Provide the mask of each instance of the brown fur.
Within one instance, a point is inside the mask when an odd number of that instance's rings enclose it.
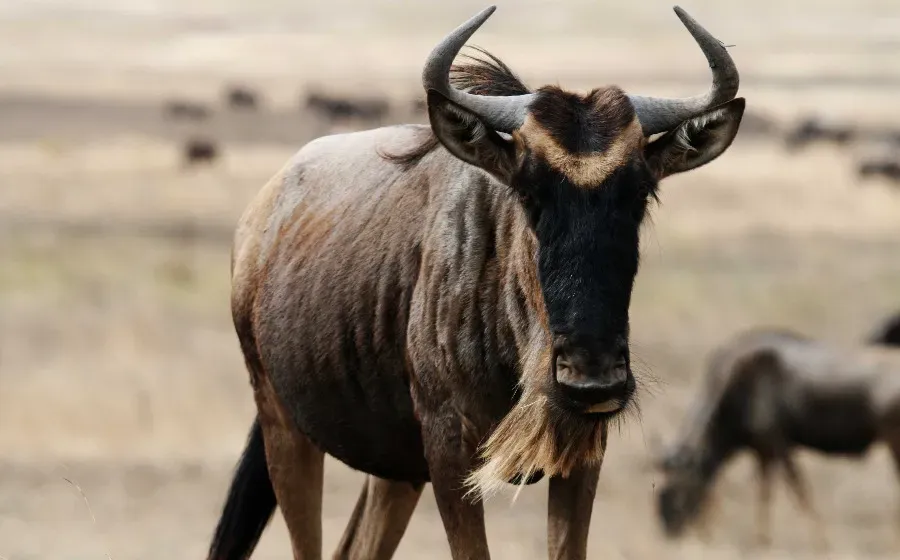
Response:
[[[321,558],[322,544],[322,482],[324,474],[324,454],[312,444],[308,438],[297,430],[296,425],[285,413],[269,381],[263,375],[263,382],[255,391],[256,403],[263,432],[270,478],[283,516],[287,525],[292,528],[291,541],[295,560],[316,560]]]
[[[629,125],[620,131],[618,135],[603,152],[574,153],[567,150],[556,140],[555,135],[530,116],[518,133],[536,156],[544,160],[553,168],[560,172],[575,184],[583,188],[594,188],[602,184],[607,177],[628,161],[635,150],[642,146],[644,139],[639,121],[635,116]]]

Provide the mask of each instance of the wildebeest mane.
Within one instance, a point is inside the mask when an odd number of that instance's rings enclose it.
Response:
[[[479,53],[474,55],[461,55],[467,62],[451,66],[449,79],[452,86],[476,95],[515,96],[532,92],[507,65],[494,55],[479,47],[471,46],[469,48]],[[430,130],[419,144],[406,152],[396,153],[380,153],[381,157],[404,167],[411,167],[439,146],[440,142]]]

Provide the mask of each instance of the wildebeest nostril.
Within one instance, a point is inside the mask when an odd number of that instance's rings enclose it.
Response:
[[[613,365],[613,359],[599,360],[600,364],[587,362],[577,354],[558,353],[554,359],[554,377],[563,394],[570,400],[589,409],[597,405],[602,407],[595,412],[613,412],[625,405],[629,397],[630,385],[627,364],[623,363]]]

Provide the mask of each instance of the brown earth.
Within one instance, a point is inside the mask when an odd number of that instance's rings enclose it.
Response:
[[[346,0],[326,2],[45,1],[9,0],[0,5],[0,383],[0,556],[6,560],[106,558],[202,558],[254,411],[228,311],[228,240],[236,218],[256,191],[304,141],[327,131],[326,123],[296,109],[307,87],[327,85],[338,92],[384,91],[395,105],[391,121],[422,120],[407,109],[418,92],[417,75],[431,42],[483,6],[470,0],[444,4]],[[786,155],[780,139],[743,135],[723,158],[694,173],[668,180],[644,236],[644,257],[632,308],[635,355],[653,379],[643,400],[643,418],[613,435],[596,502],[590,556],[630,559],[687,558],[814,558],[812,526],[781,490],[775,501],[773,550],[753,549],[754,487],[751,462],[742,457],[728,468],[718,488],[718,512],[707,543],[692,536],[677,544],[663,540],[652,508],[657,477],[649,467],[656,438],[670,439],[691,403],[708,350],[740,329],[763,324],[789,326],[832,341],[858,341],[886,314],[900,306],[900,194],[879,180],[861,184],[854,175],[854,157],[867,146],[817,147]],[[697,2],[683,6],[731,45],[751,111],[790,123],[814,110],[832,118],[900,127],[897,105],[900,6],[889,0],[834,3],[761,1],[752,3]],[[586,0],[555,4],[526,0],[502,5],[475,42],[504,56],[530,82],[585,86],[613,81],[636,90],[676,96],[705,87],[704,62],[666,3],[655,1],[614,6]],[[886,452],[879,447],[862,463],[800,455],[829,532],[833,558],[895,558],[900,546],[900,488]],[[543,558],[546,482],[524,491],[514,505],[503,495],[488,503],[489,534],[495,558]],[[355,500],[362,476],[333,461],[326,476],[325,549],[335,546]],[[433,500],[426,492],[397,556],[401,558],[450,558]],[[178,142],[199,133],[219,139],[224,156],[210,167],[184,168]],[[262,113],[235,116],[221,107],[221,87],[243,82],[265,93]],[[207,102],[216,113],[205,125],[165,121],[161,104],[175,96]],[[254,558],[286,558],[290,553],[282,521],[276,517]]]

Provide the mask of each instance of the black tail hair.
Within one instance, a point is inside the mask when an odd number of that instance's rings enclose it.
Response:
[[[208,560],[245,560],[250,557],[273,514],[277,504],[272,484],[268,472],[262,431],[257,417],[254,421],[249,434],[247,444],[238,464],[217,526],[209,550]]]

